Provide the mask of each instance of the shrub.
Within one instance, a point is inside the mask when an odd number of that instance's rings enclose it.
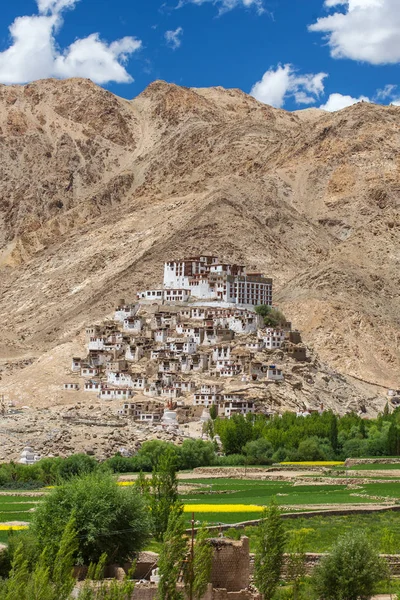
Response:
[[[388,576],[388,569],[386,561],[380,558],[378,551],[363,532],[350,532],[338,540],[329,555],[322,559],[321,563],[314,571],[314,587],[323,600],[356,600],[360,598],[368,599],[374,594],[377,584]]]
[[[59,544],[66,522],[74,516],[79,545],[77,557],[79,563],[86,564],[98,561],[103,553],[107,553],[110,562],[123,562],[130,559],[142,548],[148,537],[149,527],[147,512],[143,500],[133,488],[124,489],[119,487],[112,475],[97,472],[77,477],[54,489],[37,508],[32,523],[32,531],[37,537],[40,546],[56,549]]]

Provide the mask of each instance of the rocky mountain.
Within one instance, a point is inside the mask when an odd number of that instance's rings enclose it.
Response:
[[[73,343],[84,326],[109,314],[118,298],[134,299],[137,289],[158,284],[162,278],[162,262],[167,258],[207,251],[260,270],[275,280],[275,300],[324,362],[341,373],[386,387],[400,387],[400,108],[361,103],[333,114],[314,109],[291,113],[265,106],[239,90],[184,88],[157,81],[132,101],[124,100],[84,79],[39,81],[25,86],[0,86],[0,369],[4,369],[0,392],[11,389],[16,378],[22,379],[25,368],[43,355],[67,356],[58,349]]]

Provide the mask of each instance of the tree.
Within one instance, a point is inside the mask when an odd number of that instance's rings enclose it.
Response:
[[[167,529],[164,536],[163,543],[159,558],[158,565],[160,579],[158,589],[158,600],[182,600],[183,594],[177,590],[177,583],[188,551],[187,538],[185,534],[185,523],[182,508],[179,504],[175,504],[171,508],[169,516]]]
[[[72,477],[79,476],[94,472],[98,467],[98,463],[94,457],[83,454],[76,454],[68,457],[58,463],[58,474],[61,479],[69,479]]]
[[[176,471],[176,454],[167,450],[160,458],[157,466],[153,471],[151,483],[151,489],[150,504],[152,520],[153,533],[157,541],[162,541],[163,536],[167,529],[170,511],[172,506],[178,502],[178,495]]]
[[[299,596],[300,588],[301,583],[306,574],[306,570],[305,566],[306,560],[305,543],[309,530],[303,529],[291,531],[289,539],[287,558],[287,578],[292,584],[293,600],[298,600]]]
[[[149,522],[144,501],[133,488],[121,489],[110,474],[97,472],[79,478],[75,478],[52,490],[39,506],[34,514],[32,529],[37,538],[41,548],[47,546],[53,554],[58,550],[65,524],[73,515],[78,538],[78,547],[75,558],[83,565],[98,561],[102,554],[106,551],[110,562],[123,562],[132,558],[134,554],[141,550],[148,537],[149,531]]]
[[[211,406],[209,412],[210,416],[213,421],[217,418],[218,414],[218,409],[216,405],[214,404],[212,405]]]
[[[185,588],[189,599],[201,600],[205,593],[210,579],[213,557],[213,549],[208,539],[208,532],[206,528],[202,527],[197,534],[193,550],[189,558],[185,574]]]
[[[65,527],[57,554],[52,555],[49,547],[45,547],[31,569],[29,562],[29,550],[27,557],[24,545],[21,541],[13,557],[12,566],[9,576],[0,587],[0,593],[2,600],[58,600],[68,600],[71,596],[75,583],[73,576],[74,555],[77,545],[77,537],[72,518]]]
[[[330,554],[322,559],[321,563],[315,570],[313,579],[316,591],[323,600],[354,600],[370,598],[374,593],[379,582],[387,577],[387,565],[385,560],[380,557],[378,551],[370,541],[364,532],[350,532],[339,539],[332,549]]]
[[[279,310],[268,305],[261,305],[255,307],[256,313],[263,317],[265,326],[268,327],[276,327],[284,324],[287,320],[284,314]]]
[[[331,418],[330,425],[329,438],[332,448],[336,454],[339,448],[338,437],[338,420],[336,415],[332,413]]]
[[[255,559],[255,574],[254,579],[259,592],[264,595],[264,600],[271,600],[279,582],[283,562],[283,558],[286,536],[280,510],[273,501],[268,508],[264,510],[263,518],[258,528],[257,533]]]
[[[272,446],[270,442],[264,438],[260,438],[257,440],[251,441],[246,444],[243,449],[244,454],[248,459],[248,464],[259,465],[271,465],[273,461],[272,460],[273,450]]]

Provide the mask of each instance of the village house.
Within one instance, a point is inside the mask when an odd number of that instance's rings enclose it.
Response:
[[[176,333],[185,337],[195,342],[199,345],[201,345],[204,339],[205,331],[204,327],[190,325],[190,324],[180,323],[176,325]]]
[[[180,361],[181,369],[182,373],[199,372],[203,372],[208,369],[209,361],[207,354],[199,353],[200,354],[184,355],[180,357]]]
[[[307,360],[307,356],[306,347],[302,345],[293,344],[287,341],[282,345],[282,350],[287,353],[288,356],[294,360],[301,362],[305,362]]]
[[[218,373],[219,371],[220,377],[234,377],[240,375],[242,372],[243,368],[241,364],[230,362],[227,363],[229,364],[226,364],[222,367],[218,369],[218,364],[217,367],[217,371]]]
[[[181,355],[182,354],[188,355],[195,354],[197,350],[197,343],[193,341],[186,339],[176,339],[169,342],[167,346],[172,353]]]
[[[88,343],[88,350],[97,350],[95,351],[103,350],[105,349],[107,342],[107,338],[103,336],[92,336],[94,337],[90,337],[90,339]]]
[[[153,338],[156,343],[166,343],[167,340],[170,335],[172,335],[172,330],[171,330],[166,327],[161,327],[153,331]]]
[[[79,390],[80,387],[78,383],[64,383],[63,385],[63,389],[66,390],[70,391],[72,390],[76,391]]]
[[[97,377],[99,374],[99,369],[100,368],[85,364],[81,364],[81,377],[88,378]]]
[[[265,348],[269,350],[273,350],[277,349],[281,347],[285,340],[286,336],[285,331],[271,328],[267,328],[267,329],[259,331],[258,336],[263,342]]]
[[[99,394],[99,398],[102,400],[128,399],[133,397],[134,393],[132,389],[126,388],[112,387],[102,383]]]
[[[144,348],[143,343],[138,342],[135,344],[130,344],[126,346],[125,353],[125,360],[131,362],[138,362],[144,355]]]
[[[103,351],[91,350],[90,350],[88,355],[87,362],[88,364],[96,367],[100,367],[104,365],[107,361],[107,353]]]
[[[87,392],[92,392],[99,393],[101,389],[101,381],[99,380],[89,380],[84,383],[84,391]]]
[[[139,304],[126,304],[124,299],[119,301],[119,302],[114,314],[114,321],[123,322],[127,319],[134,317],[137,313],[139,308]]]
[[[266,377],[268,381],[280,381],[284,380],[284,376],[282,370],[273,365],[268,366]]]
[[[133,389],[139,389],[143,390],[147,382],[146,378],[141,375],[134,375],[127,372],[107,372],[107,383],[114,386],[125,387]]]
[[[236,395],[236,399],[233,395],[231,400],[223,400],[219,408],[225,418],[231,418],[235,414],[247,415],[248,414],[253,413],[254,407],[254,401],[246,398],[242,395]]]
[[[126,360],[121,358],[122,359],[115,359],[109,360],[106,364],[106,374],[113,372],[113,373],[117,373],[128,370],[127,369],[128,365]]]
[[[133,334],[138,334],[142,331],[143,327],[143,321],[141,317],[134,316],[128,317],[123,321],[123,330]]]
[[[138,401],[126,403],[123,404],[122,412],[125,416],[129,416],[133,417],[135,421],[144,422],[151,424],[161,422],[165,407],[162,403],[144,400]]]
[[[74,357],[72,358],[71,371],[74,372],[80,372],[82,359],[78,357]]]
[[[203,384],[200,389],[200,390],[195,393],[193,397],[193,405],[198,406],[202,406],[207,407],[218,404],[221,400],[222,397],[221,392],[222,386],[214,384]]]

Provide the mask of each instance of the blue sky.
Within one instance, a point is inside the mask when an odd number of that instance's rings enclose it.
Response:
[[[400,60],[400,19],[399,0],[241,0],[92,0],[15,0],[4,3],[0,16],[0,83],[22,83],[45,77],[86,76],[123,97],[131,98],[137,95],[152,81],[159,79],[190,87],[220,86],[239,88],[254,95],[261,101],[291,110],[313,106],[336,110],[362,98],[385,104],[400,102],[399,70]]]

